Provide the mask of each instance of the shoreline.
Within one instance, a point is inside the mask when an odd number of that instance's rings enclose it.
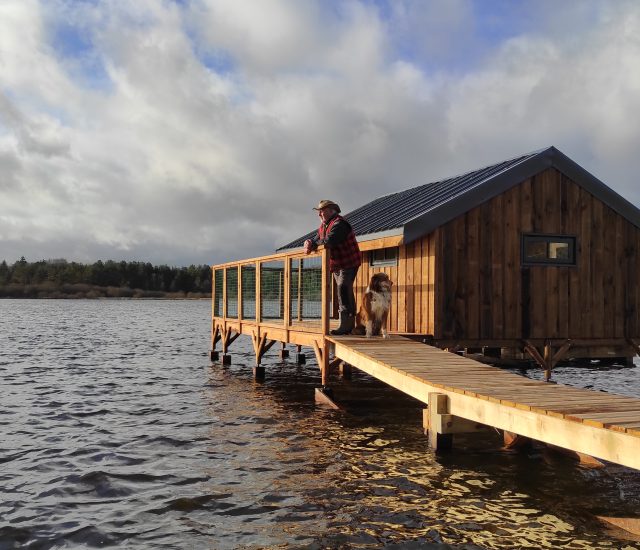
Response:
[[[195,296],[101,296],[93,297],[69,295],[62,295],[58,296],[0,296],[0,300],[97,300],[95,301],[104,300],[204,300],[211,301],[211,295]]]
[[[70,284],[54,285],[49,284],[41,285],[11,285],[0,287],[0,299],[170,299],[211,299],[211,292],[189,291],[173,291],[151,290],[137,288],[93,285],[81,283]]]

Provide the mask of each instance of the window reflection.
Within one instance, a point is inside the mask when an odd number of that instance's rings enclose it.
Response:
[[[556,265],[575,265],[575,247],[576,241],[575,237],[563,236],[544,235],[524,234],[522,241],[522,261],[524,265],[535,265],[539,264]]]

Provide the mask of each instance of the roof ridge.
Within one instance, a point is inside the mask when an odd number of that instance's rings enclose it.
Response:
[[[463,172],[458,174],[437,180],[422,184],[406,189],[384,195],[372,200],[377,200],[381,198],[389,197],[397,194],[401,194],[416,190],[421,188],[439,183],[442,183],[467,176],[471,174],[476,173],[501,164],[507,164],[521,158],[530,157],[552,150],[556,150],[555,146],[551,145],[551,146],[541,148],[528,153],[513,156],[513,157],[496,162],[491,163],[481,167]]]

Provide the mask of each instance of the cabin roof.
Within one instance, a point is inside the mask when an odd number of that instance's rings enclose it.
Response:
[[[557,149],[553,146],[457,176],[380,197],[344,215],[352,226],[359,242],[383,237],[402,235],[405,244],[430,233],[438,227],[515,186],[532,176],[550,167],[556,168],[640,229],[640,210]],[[314,230],[279,248],[278,251],[301,247],[306,239],[316,234]]]

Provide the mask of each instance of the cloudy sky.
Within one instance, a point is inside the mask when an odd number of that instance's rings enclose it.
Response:
[[[0,260],[66,258],[70,260],[125,259],[180,265],[215,262],[266,254],[317,225],[311,208],[320,198],[333,198],[347,211],[379,196],[460,173],[553,144],[637,206],[640,199],[640,2],[629,0],[157,0],[0,0]]]

